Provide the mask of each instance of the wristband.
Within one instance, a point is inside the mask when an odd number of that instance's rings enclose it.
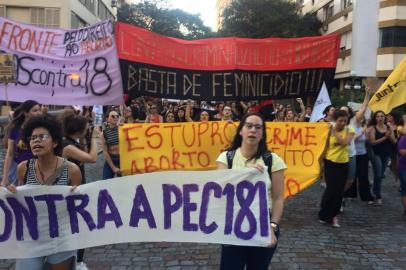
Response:
[[[270,224],[271,228],[276,232],[279,231],[279,224],[271,221]]]

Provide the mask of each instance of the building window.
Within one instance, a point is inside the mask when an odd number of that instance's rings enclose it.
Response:
[[[88,10],[94,14],[95,14],[95,0],[79,0]]]
[[[73,29],[82,28],[88,25],[87,24],[87,23],[76,14],[73,12],[71,12],[71,28]]]
[[[6,17],[6,7],[4,6],[0,6],[0,17]]]
[[[352,0],[341,0],[341,10],[345,10],[346,9],[350,6],[352,5]]]
[[[380,46],[381,48],[390,47],[406,47],[406,27],[399,26],[395,26],[393,27],[381,28],[380,31]]]
[[[114,16],[101,0],[99,0],[98,3],[98,17],[102,20],[106,20],[108,19],[115,20],[115,18]]]
[[[41,27],[54,28],[59,28],[60,24],[60,9],[58,8],[30,8],[31,22],[31,24],[37,26]]]
[[[332,3],[329,4],[323,7],[324,21],[325,21],[329,18],[333,16],[334,12],[334,4]]]

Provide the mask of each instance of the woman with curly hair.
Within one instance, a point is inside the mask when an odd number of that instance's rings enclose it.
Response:
[[[51,186],[59,185],[60,186],[72,186],[72,190],[81,183],[81,173],[77,165],[68,161],[60,156],[62,148],[62,130],[59,123],[53,117],[43,116],[31,118],[22,129],[22,139],[30,148],[35,157],[20,163],[17,168],[17,177],[20,185]],[[42,270],[44,265],[48,265],[50,269],[67,270],[73,270],[75,267],[76,250],[72,251],[66,251],[33,258],[21,259],[16,259],[16,270]],[[11,184],[6,188],[13,193],[18,192],[16,187]]]

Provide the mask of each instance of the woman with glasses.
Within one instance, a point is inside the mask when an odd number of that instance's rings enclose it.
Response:
[[[27,100],[18,107],[13,114],[13,117],[10,126],[9,136],[7,142],[7,151],[6,156],[4,161],[3,176],[2,180],[1,185],[6,186],[11,183],[17,184],[17,178],[16,171],[17,165],[21,162],[29,159],[33,157],[31,152],[28,147],[22,139],[21,134],[22,129],[30,118],[41,115],[41,109],[39,104],[35,101],[31,100]]]
[[[279,231],[279,223],[282,215],[284,202],[284,172],[286,166],[282,159],[277,155],[272,152],[272,167],[267,169],[271,180],[271,207],[270,211],[271,215],[271,224],[270,229],[271,241],[267,247],[238,246],[228,245],[222,245],[220,270],[267,270],[278,243]],[[264,119],[262,115],[257,113],[248,113],[242,119],[238,127],[234,138],[230,147],[227,151],[221,153],[217,160],[217,168],[220,169],[254,167],[263,173],[265,164],[264,155],[270,153],[267,148],[266,141],[266,129]],[[235,151],[230,165],[226,154],[230,151]]]
[[[375,205],[381,206],[383,204],[382,200],[381,189],[381,183],[385,176],[385,171],[393,151],[393,147],[396,143],[396,139],[393,130],[386,124],[385,115],[383,111],[376,111],[371,119],[371,124],[368,133],[367,137],[368,141],[372,146],[372,163],[374,175],[373,190],[375,197]]]
[[[107,117],[107,125],[103,131],[103,136],[100,136],[100,142],[102,146],[104,158],[105,158],[105,162],[103,168],[103,179],[109,179],[115,176],[120,176],[121,174],[120,165],[119,148],[118,127],[120,114],[113,110],[108,112]]]
[[[148,115],[146,116],[145,123],[160,123],[164,122],[163,119],[163,118],[159,113],[157,106],[154,104],[153,103],[150,107],[150,109]]]
[[[54,185],[67,186],[73,186],[72,190],[77,186],[81,184],[81,173],[77,165],[68,161],[60,156],[62,145],[62,134],[60,125],[53,117],[41,116],[32,118],[27,122],[22,131],[22,139],[30,148],[35,157],[20,163],[17,168],[17,174],[19,185],[54,186]],[[47,255],[47,256],[16,260],[16,270],[42,270],[45,264],[51,269],[64,270],[71,270],[75,269],[75,264],[76,250],[72,251],[66,251]],[[18,192],[15,186],[11,184],[7,189],[12,192]]]

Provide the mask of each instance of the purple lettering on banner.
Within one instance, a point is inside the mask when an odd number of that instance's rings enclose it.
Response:
[[[45,201],[47,205],[48,210],[49,228],[49,234],[51,238],[59,237],[58,219],[56,211],[55,201],[60,201],[64,199],[63,195],[57,194],[50,194],[48,195],[42,195],[36,196],[33,198],[37,201]]]
[[[183,187],[184,206],[183,209],[183,230],[186,231],[198,231],[198,224],[192,223],[190,221],[190,213],[196,211],[197,209],[197,204],[195,203],[191,203],[190,200],[190,193],[192,192],[196,192],[200,189],[199,188],[197,184],[184,184]]]
[[[182,205],[182,193],[180,189],[176,186],[171,184],[164,184],[162,185],[163,191],[163,195],[164,217],[164,228],[166,229],[170,229],[171,227],[171,214],[177,211]],[[175,201],[172,205],[171,200],[171,194],[175,194]]]
[[[117,229],[123,225],[123,223],[120,214],[111,196],[108,192],[107,190],[100,190],[98,198],[98,223],[97,228],[100,229],[104,228],[105,226],[106,221],[114,221]],[[110,210],[110,213],[107,213],[107,205]]]
[[[256,190],[251,182],[245,180],[238,183],[236,190],[236,194],[240,207],[240,209],[236,217],[235,221],[234,232],[237,237],[244,240],[248,240],[252,238],[255,234],[257,230],[257,223],[255,217],[250,208],[255,196]],[[248,223],[248,231],[243,233],[242,228],[242,224],[245,218],[247,219]],[[247,190],[246,198],[244,198],[244,190]]]
[[[235,188],[232,184],[228,183],[224,188],[222,194],[227,196],[226,197],[226,210],[225,221],[224,234],[227,235],[232,233],[233,227],[233,218],[234,206]]]
[[[5,220],[5,224],[3,233],[0,236],[0,242],[4,242],[8,240],[10,238],[12,229],[13,219],[12,213],[10,209],[7,206],[5,202],[1,199],[0,200],[0,207],[3,211]]]
[[[209,182],[204,185],[202,195],[202,200],[200,209],[199,222],[200,229],[203,233],[208,234],[209,234],[215,231],[218,227],[218,225],[213,221],[210,225],[206,225],[206,221],[207,217],[208,207],[210,199],[210,191],[213,190],[213,196],[217,198],[221,198],[222,192],[221,186],[218,184],[214,182]]]
[[[265,182],[261,181],[260,181],[255,184],[255,189],[258,190],[259,194],[259,208],[260,213],[259,214],[260,228],[261,236],[265,236],[264,237],[269,235],[269,224],[268,220],[269,214],[267,206],[267,196],[268,198],[267,190]]]
[[[28,211],[16,198],[10,197],[6,199],[12,208],[15,216],[16,222],[16,238],[19,242],[24,240],[23,229],[23,220],[25,217],[27,227],[31,237],[33,240],[37,240],[39,235],[38,234],[38,227],[37,216],[38,216],[34,201],[32,197],[24,197],[28,207]]]
[[[142,185],[138,185],[136,189],[136,191],[133,202],[133,207],[131,213],[130,222],[129,226],[134,227],[138,227],[139,220],[142,218],[147,220],[150,229],[151,228],[157,228],[156,223],[149,203],[144,189]],[[143,210],[142,212],[140,208],[142,206]]]
[[[96,227],[95,223],[92,217],[89,212],[85,210],[85,209],[89,202],[89,196],[86,194],[79,194],[77,195],[70,195],[65,198],[65,199],[67,203],[67,210],[69,214],[70,220],[71,230],[72,234],[77,233],[79,233],[79,229],[78,220],[77,214],[80,214],[88,226],[89,230],[91,231],[95,229]],[[77,207],[75,202],[76,200],[80,200],[81,201],[79,205]]]

